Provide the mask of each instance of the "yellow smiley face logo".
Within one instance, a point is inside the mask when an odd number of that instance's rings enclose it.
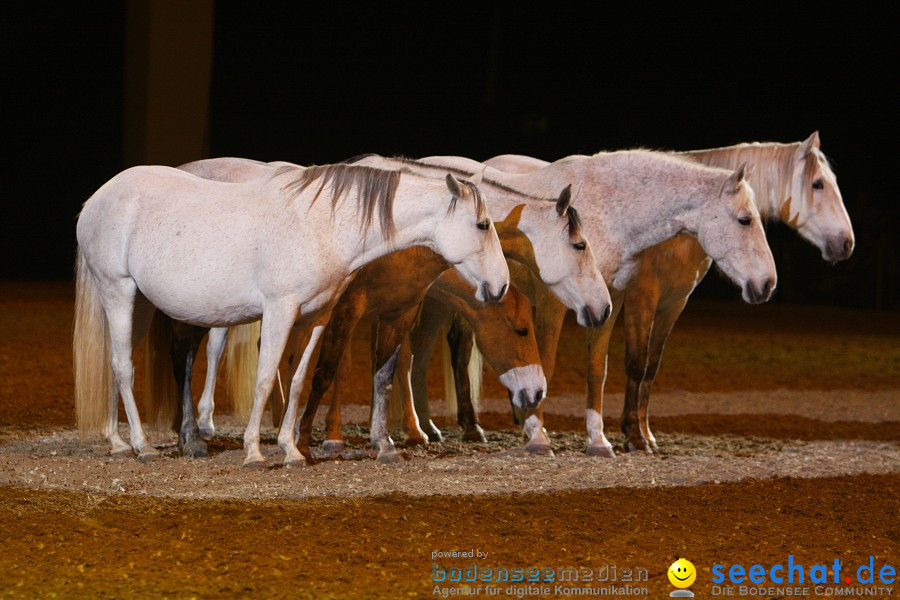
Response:
[[[672,585],[678,588],[686,588],[690,586],[694,583],[697,574],[694,565],[684,558],[680,558],[669,567],[667,574]]]

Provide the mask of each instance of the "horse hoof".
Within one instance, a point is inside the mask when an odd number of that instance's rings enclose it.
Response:
[[[200,436],[203,440],[207,441],[211,440],[215,435],[215,428],[207,429],[200,426],[199,431]]]
[[[485,443],[487,442],[486,437],[483,430],[480,426],[476,425],[474,427],[465,430],[463,436],[463,440],[468,442]]]
[[[267,465],[265,460],[252,460],[248,461],[246,459],[242,465],[243,468],[253,470],[267,470]]]
[[[342,453],[345,449],[345,445],[344,441],[340,440],[331,439],[327,439],[322,442],[321,446],[322,450],[328,453]]]
[[[429,443],[427,436],[421,435],[410,435],[405,438],[405,444],[409,446],[426,445]]]
[[[443,442],[442,432],[429,420],[426,426],[426,433],[428,438],[430,442],[436,442],[438,443]]]
[[[160,454],[155,448],[149,450],[145,450],[138,454],[136,458],[139,462],[143,463],[147,463],[152,461],[158,458]]]
[[[636,442],[632,440],[627,440],[625,444],[625,451],[630,453],[635,452],[643,452],[647,454],[652,454],[651,447],[643,440]]]
[[[118,448],[110,449],[110,457],[121,458],[131,457],[133,454],[133,449],[129,446],[126,445],[124,448]]]
[[[208,448],[206,443],[203,440],[195,438],[187,442],[182,448],[182,456],[188,458],[194,459],[195,458],[204,458],[209,456]]]
[[[403,456],[401,452],[396,450],[392,450],[379,453],[376,459],[376,461],[382,464],[400,464],[403,460]]]
[[[283,467],[288,468],[302,468],[306,466],[306,462],[304,458],[298,459],[291,459],[289,460],[285,459],[282,464]]]
[[[538,456],[544,456],[553,457],[554,455],[552,448],[549,444],[534,443],[530,443],[525,446],[525,450],[530,454]]]
[[[609,446],[601,444],[595,444],[587,447],[586,452],[587,456],[606,458],[615,458],[615,454],[612,448]]]

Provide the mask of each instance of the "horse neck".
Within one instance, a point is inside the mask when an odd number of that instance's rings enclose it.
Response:
[[[389,238],[378,219],[374,220],[369,230],[362,235],[361,244],[345,243],[341,245],[342,250],[347,253],[351,272],[385,255],[414,246],[432,247],[435,233],[446,212],[445,204],[449,203],[450,195],[442,183],[418,177],[402,175],[393,202],[393,219],[394,229],[393,236]],[[335,218],[338,231],[358,231],[358,217],[356,213],[346,208],[342,219]]]
[[[752,166],[749,176],[749,182],[755,193],[755,201],[762,219],[780,220],[792,227],[796,227],[796,219],[791,219],[792,188],[796,154],[802,142],[785,144],[781,143],[751,143],[719,148],[684,152],[677,154],[706,165],[733,170],[745,162]]]
[[[484,306],[484,303],[477,301],[474,294],[474,289],[456,270],[448,270],[436,279],[429,290],[429,295],[449,305],[456,311],[468,318]]]

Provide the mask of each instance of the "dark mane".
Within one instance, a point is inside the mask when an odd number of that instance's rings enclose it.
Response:
[[[287,166],[277,169],[272,178],[289,173],[296,172],[295,176],[282,186],[283,190],[295,196],[300,194],[315,182],[320,182],[311,204],[315,203],[327,185],[331,184],[331,209],[333,215],[341,199],[355,189],[356,191],[361,227],[364,234],[369,231],[377,210],[384,240],[391,241],[397,235],[392,216],[393,203],[401,175],[399,171],[384,170],[371,167],[346,164],[313,166],[302,169]]]

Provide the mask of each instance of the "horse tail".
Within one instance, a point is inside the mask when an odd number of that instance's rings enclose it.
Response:
[[[482,398],[483,376],[483,356],[477,346],[477,343],[473,343],[472,350],[467,366],[467,371],[469,378],[470,384],[471,404],[476,413],[478,412]]]
[[[75,315],[73,331],[73,362],[75,386],[76,416],[77,427],[82,434],[98,433],[103,430],[118,401],[111,364],[108,324],[96,284],[82,252],[79,247],[76,260],[76,284]]]
[[[231,327],[228,334],[228,340],[225,352],[225,359],[227,387],[235,415],[244,422],[249,418],[255,395],[255,388],[259,357],[258,344],[260,333],[260,320],[252,323]]]
[[[444,384],[444,398],[446,407],[450,415],[456,415],[458,405],[458,401],[456,391],[456,385],[452,361],[452,357],[447,335],[449,328],[449,322],[442,326],[439,335],[442,347],[442,365]]]
[[[161,430],[172,428],[180,399],[173,373],[173,365],[171,357],[171,349],[173,337],[172,319],[160,311],[156,311],[152,320],[148,334],[145,340],[145,403],[148,421]]]

